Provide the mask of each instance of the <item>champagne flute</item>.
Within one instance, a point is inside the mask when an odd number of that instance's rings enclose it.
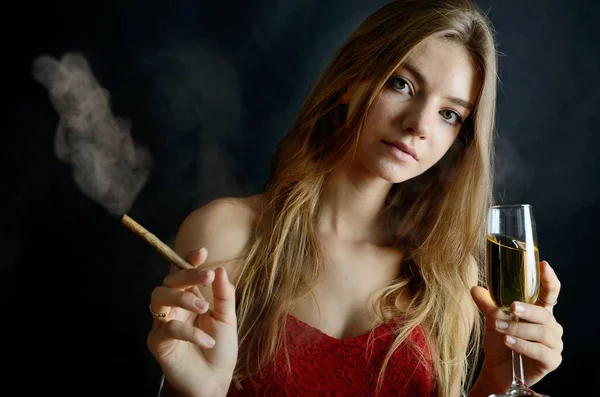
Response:
[[[493,206],[488,210],[486,255],[488,287],[494,303],[505,313],[510,315],[513,321],[519,321],[518,317],[511,315],[510,307],[514,301],[518,301],[533,304],[537,301],[540,288],[540,267],[536,225],[531,205],[525,204],[499,205]],[[521,354],[513,352],[512,357],[513,378],[511,386],[504,393],[492,395],[488,397],[526,396],[549,397],[535,392],[526,386]]]

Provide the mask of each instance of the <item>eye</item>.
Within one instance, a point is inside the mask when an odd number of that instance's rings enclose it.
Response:
[[[407,80],[401,77],[397,76],[394,76],[390,78],[389,83],[390,87],[395,90],[399,92],[404,93],[411,95],[412,95],[412,91],[410,85]]]
[[[453,111],[449,110],[442,110],[440,113],[446,122],[452,125],[459,125],[463,123],[463,120],[461,116],[457,113]]]

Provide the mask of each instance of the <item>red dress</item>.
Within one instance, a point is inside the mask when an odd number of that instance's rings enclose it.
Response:
[[[394,336],[388,324],[383,324],[373,329],[374,339],[369,337],[369,333],[354,337],[339,339],[330,336],[288,314],[287,323],[287,341],[292,375],[288,375],[284,352],[277,355],[273,366],[264,370],[256,380],[257,388],[248,380],[242,382],[243,390],[237,391],[233,383],[227,397],[252,396],[282,397],[311,396],[375,396],[375,390],[381,365]],[[430,358],[427,365],[420,364],[417,355],[404,344],[398,348],[388,363],[382,388],[379,396],[433,396],[433,369]],[[427,348],[422,330],[418,327],[409,338],[427,352]],[[370,359],[366,354],[370,342]]]

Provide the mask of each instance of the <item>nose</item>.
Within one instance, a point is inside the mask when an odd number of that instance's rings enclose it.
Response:
[[[414,135],[421,139],[426,139],[431,132],[432,125],[436,112],[429,108],[426,103],[419,103],[415,101],[411,107],[406,110],[401,125],[404,132]]]

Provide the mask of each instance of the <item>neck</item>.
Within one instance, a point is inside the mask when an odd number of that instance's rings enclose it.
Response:
[[[345,241],[355,243],[368,242],[380,245],[385,239],[379,224],[379,215],[384,205],[386,197],[393,184],[374,175],[361,165],[355,163],[351,165],[344,165],[339,167],[327,177],[322,191],[318,224],[319,233]]]

